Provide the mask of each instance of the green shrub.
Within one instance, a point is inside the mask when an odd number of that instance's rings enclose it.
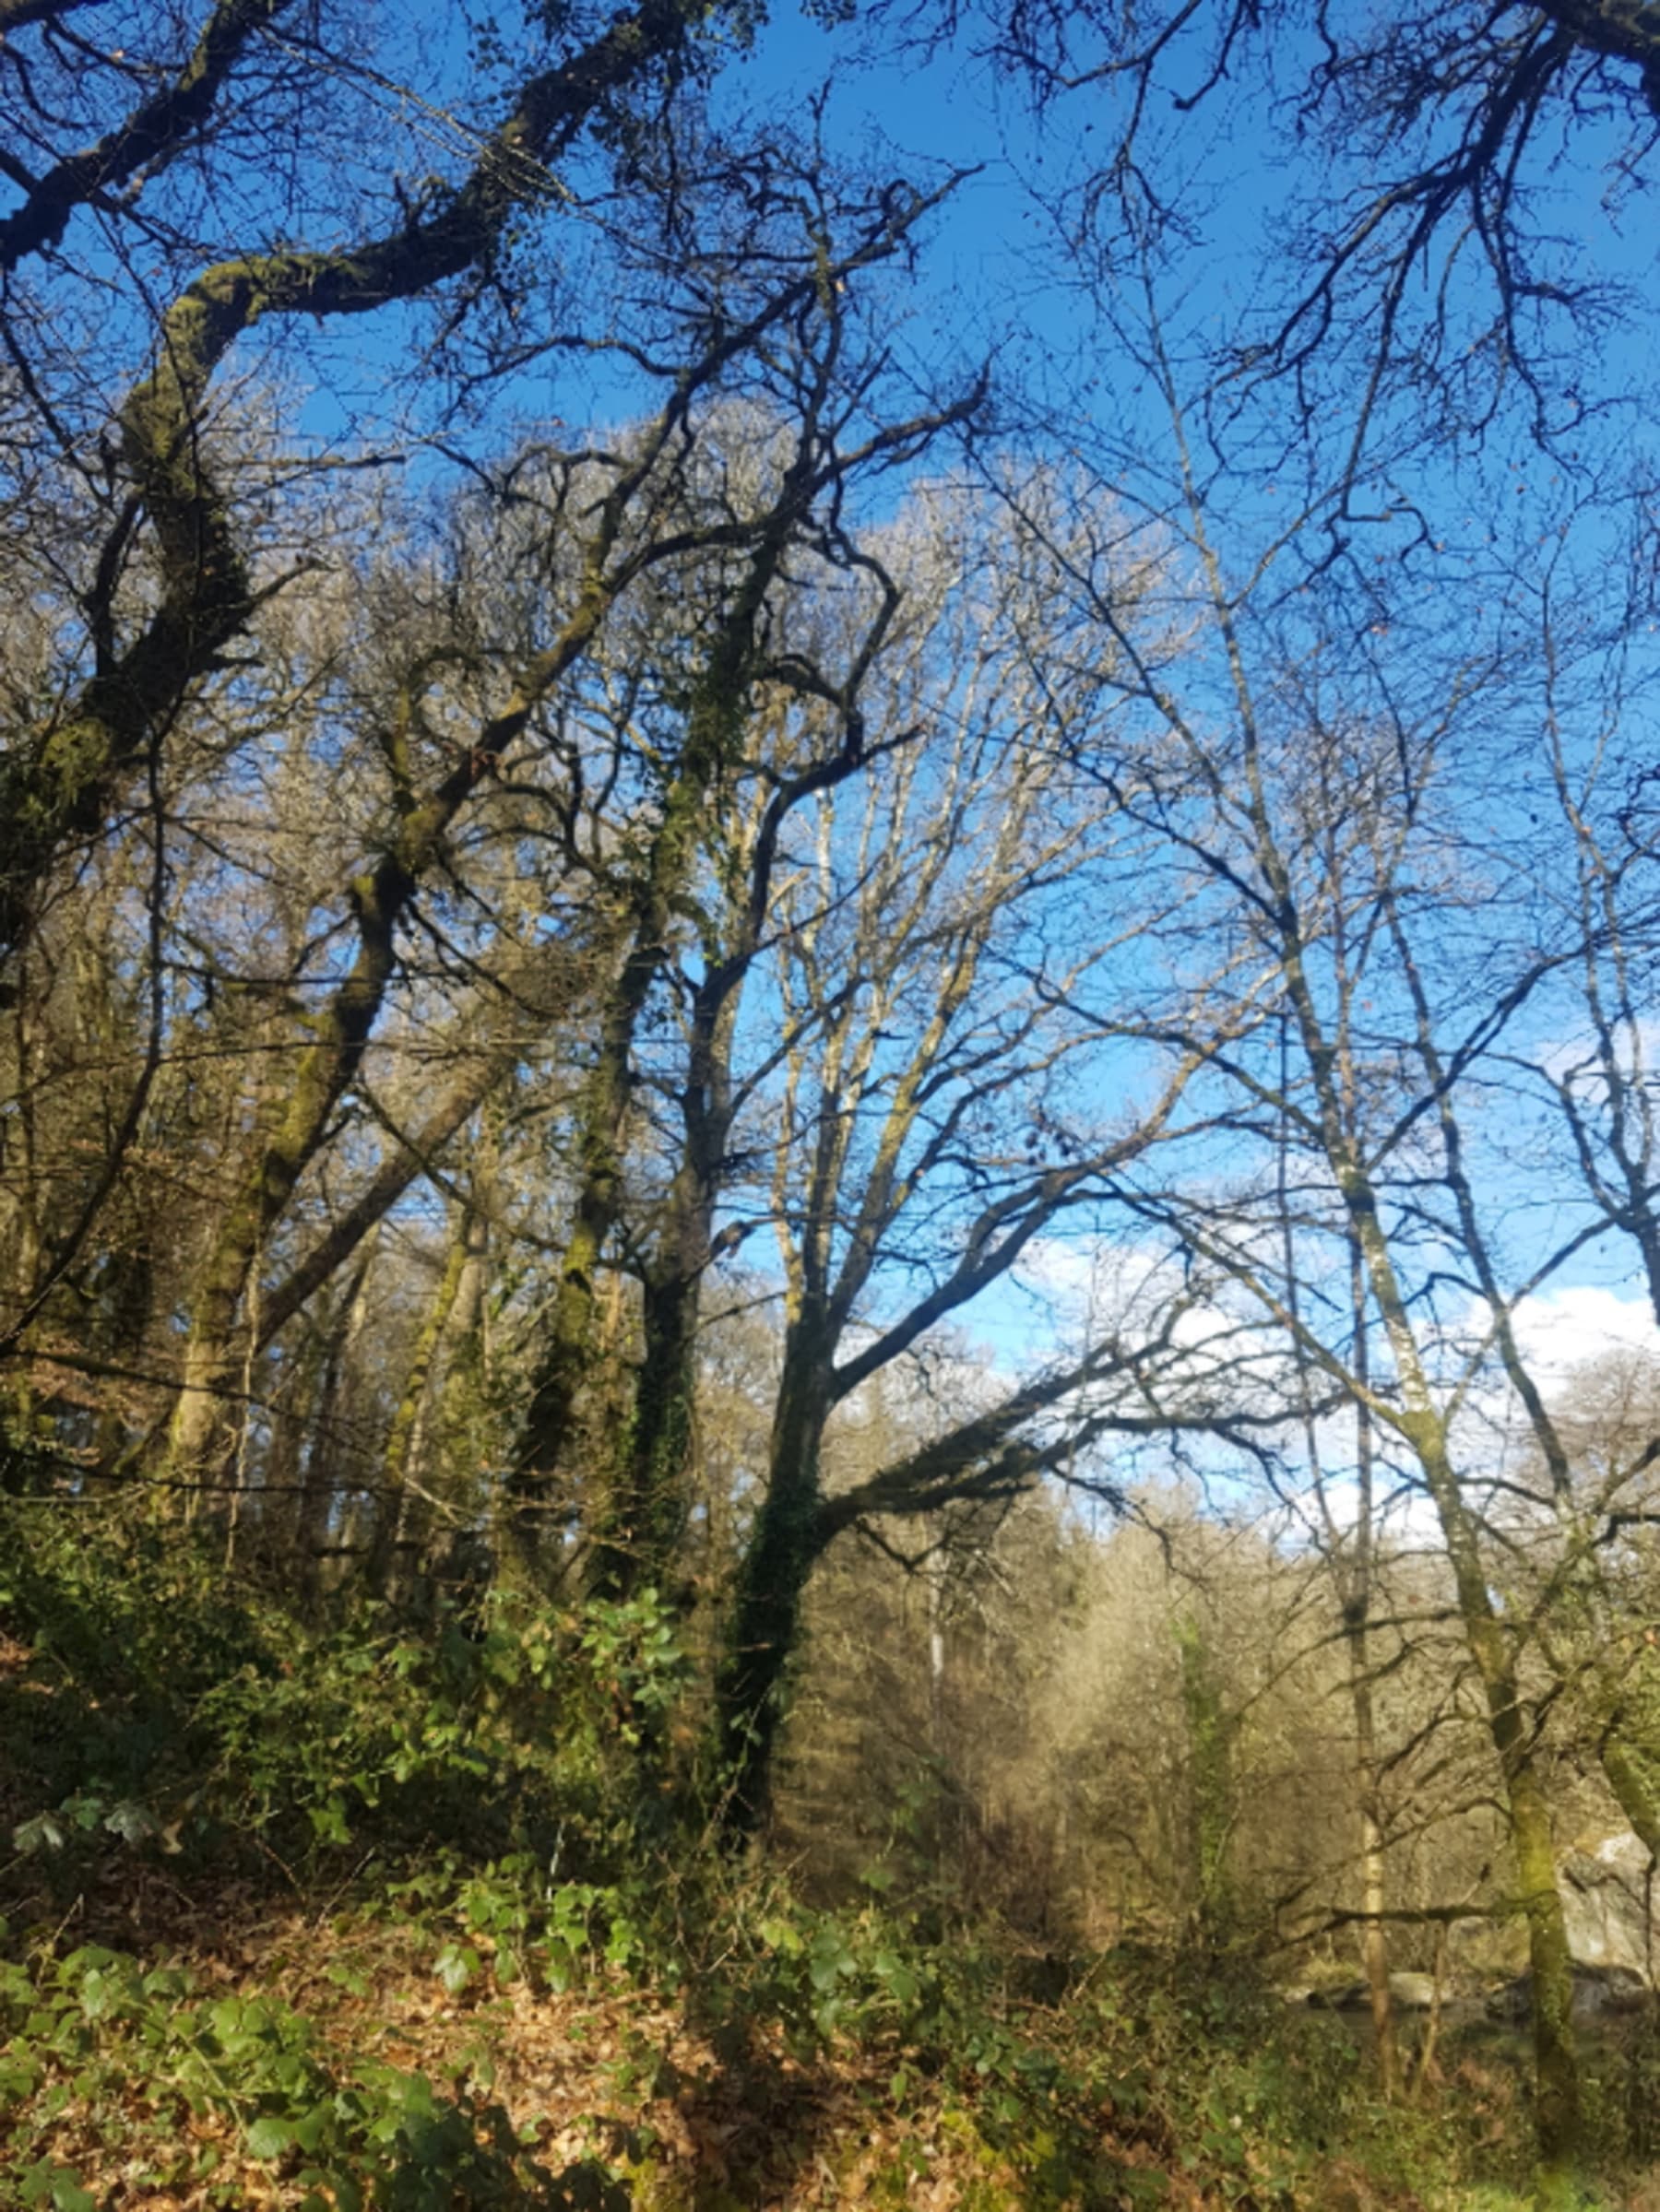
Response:
[[[13,1755],[6,1815],[19,1849],[53,1863],[59,1887],[78,1882],[99,1851],[142,1845],[200,1857],[272,1856],[299,1874],[319,1858],[372,1846],[392,1860],[446,1849],[481,1862],[521,1851],[546,1858],[557,1836],[585,1866],[627,1845],[636,1828],[625,1720],[663,1714],[682,1690],[683,1665],[666,1611],[650,1592],[626,1606],[561,1610],[516,1591],[495,1591],[465,1608],[441,1599],[417,1627],[376,1602],[361,1599],[339,1623],[314,1626],[251,1579],[229,1576],[210,1544],[131,1511],[82,1515],[0,1499],[0,1625],[31,1657],[0,1686],[0,1714]]]

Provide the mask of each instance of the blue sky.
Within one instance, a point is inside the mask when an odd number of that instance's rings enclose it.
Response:
[[[1160,411],[1127,357],[1089,332],[1057,250],[1056,218],[1077,212],[1076,187],[1112,133],[1109,95],[1090,90],[1060,101],[1039,133],[1014,93],[961,53],[945,53],[909,69],[837,65],[844,43],[789,11],[776,16],[753,59],[720,80],[717,110],[799,117],[834,70],[824,124],[828,139],[869,157],[879,140],[899,161],[982,165],[941,216],[919,278],[915,343],[997,350],[1012,373],[1035,374],[1073,410],[1080,428],[1133,456],[1126,478],[1154,482],[1168,443]],[[1489,621],[1528,542],[1565,529],[1583,588],[1613,569],[1616,540],[1594,504],[1571,515],[1576,467],[1607,467],[1617,478],[1647,466],[1649,409],[1619,405],[1552,463],[1528,443],[1521,418],[1502,416],[1485,440],[1459,455],[1397,434],[1388,466],[1358,503],[1377,517],[1359,532],[1398,605],[1404,586],[1426,624],[1441,619],[1450,590],[1464,590]],[[1201,234],[1165,278],[1178,341],[1202,348],[1284,282],[1275,254],[1315,175],[1310,155],[1290,145],[1284,114],[1249,89],[1175,122],[1168,143]],[[1660,260],[1642,204],[1615,191],[1608,165],[1622,143],[1614,125],[1576,122],[1572,154],[1540,175],[1538,216],[1558,237],[1554,265],[1566,278],[1623,286],[1634,305],[1654,297]],[[1629,1254],[1606,1243],[1579,1253],[1527,1312],[1536,1344],[1554,1327],[1558,1356],[1625,1335],[1649,1342],[1653,1328]],[[1640,312],[1605,326],[1571,372],[1583,398],[1654,389],[1654,318]],[[964,1323],[1002,1361],[1040,1351],[1051,1324],[1044,1304],[1009,1286],[984,1298]],[[1237,490],[1231,519],[1242,567],[1285,516],[1286,492],[1267,475]],[[1510,784],[1477,795],[1496,831],[1515,829],[1530,797]],[[1527,1195],[1512,1189],[1519,1251],[1544,1245],[1556,1217],[1543,1199],[1530,1228]],[[1491,306],[1485,275],[1452,286],[1453,307],[1477,330]],[[1072,1288],[1078,1266],[1051,1247],[1033,1272]],[[1334,413],[1320,425],[1340,454],[1350,426]],[[1403,550],[1417,538],[1423,515],[1432,535],[1401,568]],[[1522,1034],[1542,1049],[1550,1039],[1526,1022]],[[1269,394],[1260,421],[1269,435],[1276,400]]]
[[[752,54],[717,74],[711,99],[717,119],[760,112],[799,131],[810,126],[812,101],[830,78],[823,129],[832,149],[928,185],[945,166],[976,168],[934,220],[894,338],[920,376],[962,371],[993,355],[1012,401],[1033,390],[1076,431],[1089,465],[1157,502],[1168,468],[1168,435],[1146,374],[1094,316],[1060,250],[1082,204],[1078,192],[1113,136],[1111,95],[1095,89],[1061,100],[1037,129],[1017,91],[996,84],[988,67],[962,52],[864,67],[850,57],[848,33],[824,30],[794,9],[779,9]],[[1192,116],[1154,104],[1151,142],[1198,227],[1162,278],[1175,343],[1192,358],[1220,340],[1285,272],[1276,253],[1287,218],[1309,195],[1313,171],[1266,100],[1251,89],[1223,92]],[[1527,515],[1550,490],[1510,423],[1454,471],[1443,447],[1399,451],[1374,496],[1376,513],[1416,502],[1445,534],[1446,558],[1421,559],[1412,594],[1430,608],[1451,585],[1506,556],[1520,498]],[[1563,235],[1565,258],[1653,290],[1656,249],[1634,211],[1618,227],[1597,166],[1613,140],[1590,139],[1578,170],[1552,181],[1547,212]],[[1312,441],[1290,440],[1283,469],[1240,476],[1230,521],[1241,567],[1282,523]],[[571,423],[587,405],[622,404],[602,375],[584,393],[563,361],[508,395],[513,408],[529,418],[551,405]],[[983,1301],[967,1324],[1004,1354],[1035,1348],[1047,1324],[1040,1310],[1012,1288]],[[1653,391],[1653,318],[1642,318],[1611,335],[1585,378]],[[407,328],[375,317],[331,338],[332,366],[348,385],[353,356],[376,374],[407,341]],[[1386,563],[1398,594],[1400,550],[1417,526],[1411,519],[1370,523],[1367,558]],[[1285,437],[1281,390],[1263,393],[1243,426],[1258,438]],[[310,402],[312,426],[328,431],[342,421],[338,386]],[[1609,424],[1612,450],[1626,439],[1637,455],[1634,415]],[[1589,1254],[1566,1279],[1583,1284],[1607,1278]],[[1335,413],[1315,427],[1340,452],[1346,425]],[[1595,518],[1579,523],[1588,567],[1598,555]],[[1490,515],[1502,505],[1512,519],[1496,532]]]

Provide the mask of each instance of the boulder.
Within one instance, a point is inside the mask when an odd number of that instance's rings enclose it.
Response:
[[[1574,1964],[1571,2016],[1581,2022],[1616,2017],[1642,2010],[1650,2000],[1650,1986],[1645,1977],[1635,1970],[1617,1965],[1597,1966]],[[1530,2016],[1532,1975],[1525,1973],[1489,1994],[1486,2008],[1490,2018],[1521,2022]]]
[[[1646,1848],[1636,1835],[1628,1833],[1608,1838],[1592,1850],[1575,1850],[1559,1863],[1558,1877],[1571,1953],[1577,1968],[1623,1970],[1653,1987],[1660,1959],[1660,1883]]]
[[[1436,1979],[1429,1973],[1400,1970],[1390,1973],[1389,1983],[1393,2002],[1398,2007],[1407,2010],[1429,2010],[1436,2002]],[[1441,1994],[1443,2001],[1448,1993],[1443,1984]]]
[[[1389,1974],[1391,1996],[1395,2006],[1405,2010],[1429,2009],[1434,2003],[1434,1978],[1427,1973],[1400,1970]],[[1362,1981],[1309,1993],[1305,2001],[1313,2007],[1344,2011],[1370,2011],[1370,1994],[1369,1984]]]
[[[1558,1879],[1573,1970],[1573,2015],[1585,2022],[1639,2009],[1660,1983],[1660,1875],[1641,1839],[1629,1831],[1568,1853],[1559,1865]],[[1525,1974],[1490,1993],[1486,2008],[1494,2018],[1522,2020],[1531,2009],[1531,1977]],[[1428,2010],[1433,2003],[1433,1979],[1429,1974],[1397,1971],[1390,1976],[1392,1997],[1400,2010]],[[1339,2011],[1365,2011],[1370,2005],[1367,1983],[1355,1981],[1334,1988],[1310,1992],[1306,2000],[1310,2005]]]

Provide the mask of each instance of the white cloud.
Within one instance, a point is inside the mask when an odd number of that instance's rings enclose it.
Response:
[[[1571,1381],[1577,1370],[1613,1352],[1642,1353],[1660,1363],[1660,1332],[1650,1300],[1633,1286],[1624,1290],[1597,1285],[1561,1286],[1524,1299],[1514,1310],[1514,1325],[1523,1354],[1546,1391],[1553,1394]]]

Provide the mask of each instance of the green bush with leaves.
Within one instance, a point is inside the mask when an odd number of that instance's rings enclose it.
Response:
[[[684,1664],[666,1610],[649,1591],[626,1605],[563,1609],[504,1588],[466,1606],[442,1599],[418,1625],[361,1598],[340,1622],[312,1626],[250,1579],[229,1576],[209,1547],[140,1514],[73,1515],[0,1500],[0,1625],[30,1656],[0,1687],[0,1710],[14,1754],[6,1816],[19,1850],[65,1857],[60,1875],[71,1881],[98,1850],[155,1842],[167,1851],[221,1854],[249,1841],[296,1868],[319,1854],[372,1845],[396,1858],[449,1849],[480,1862],[522,1850],[545,1858],[556,1836],[586,1860],[625,1844],[634,1827],[631,1750],[682,1694]]]

